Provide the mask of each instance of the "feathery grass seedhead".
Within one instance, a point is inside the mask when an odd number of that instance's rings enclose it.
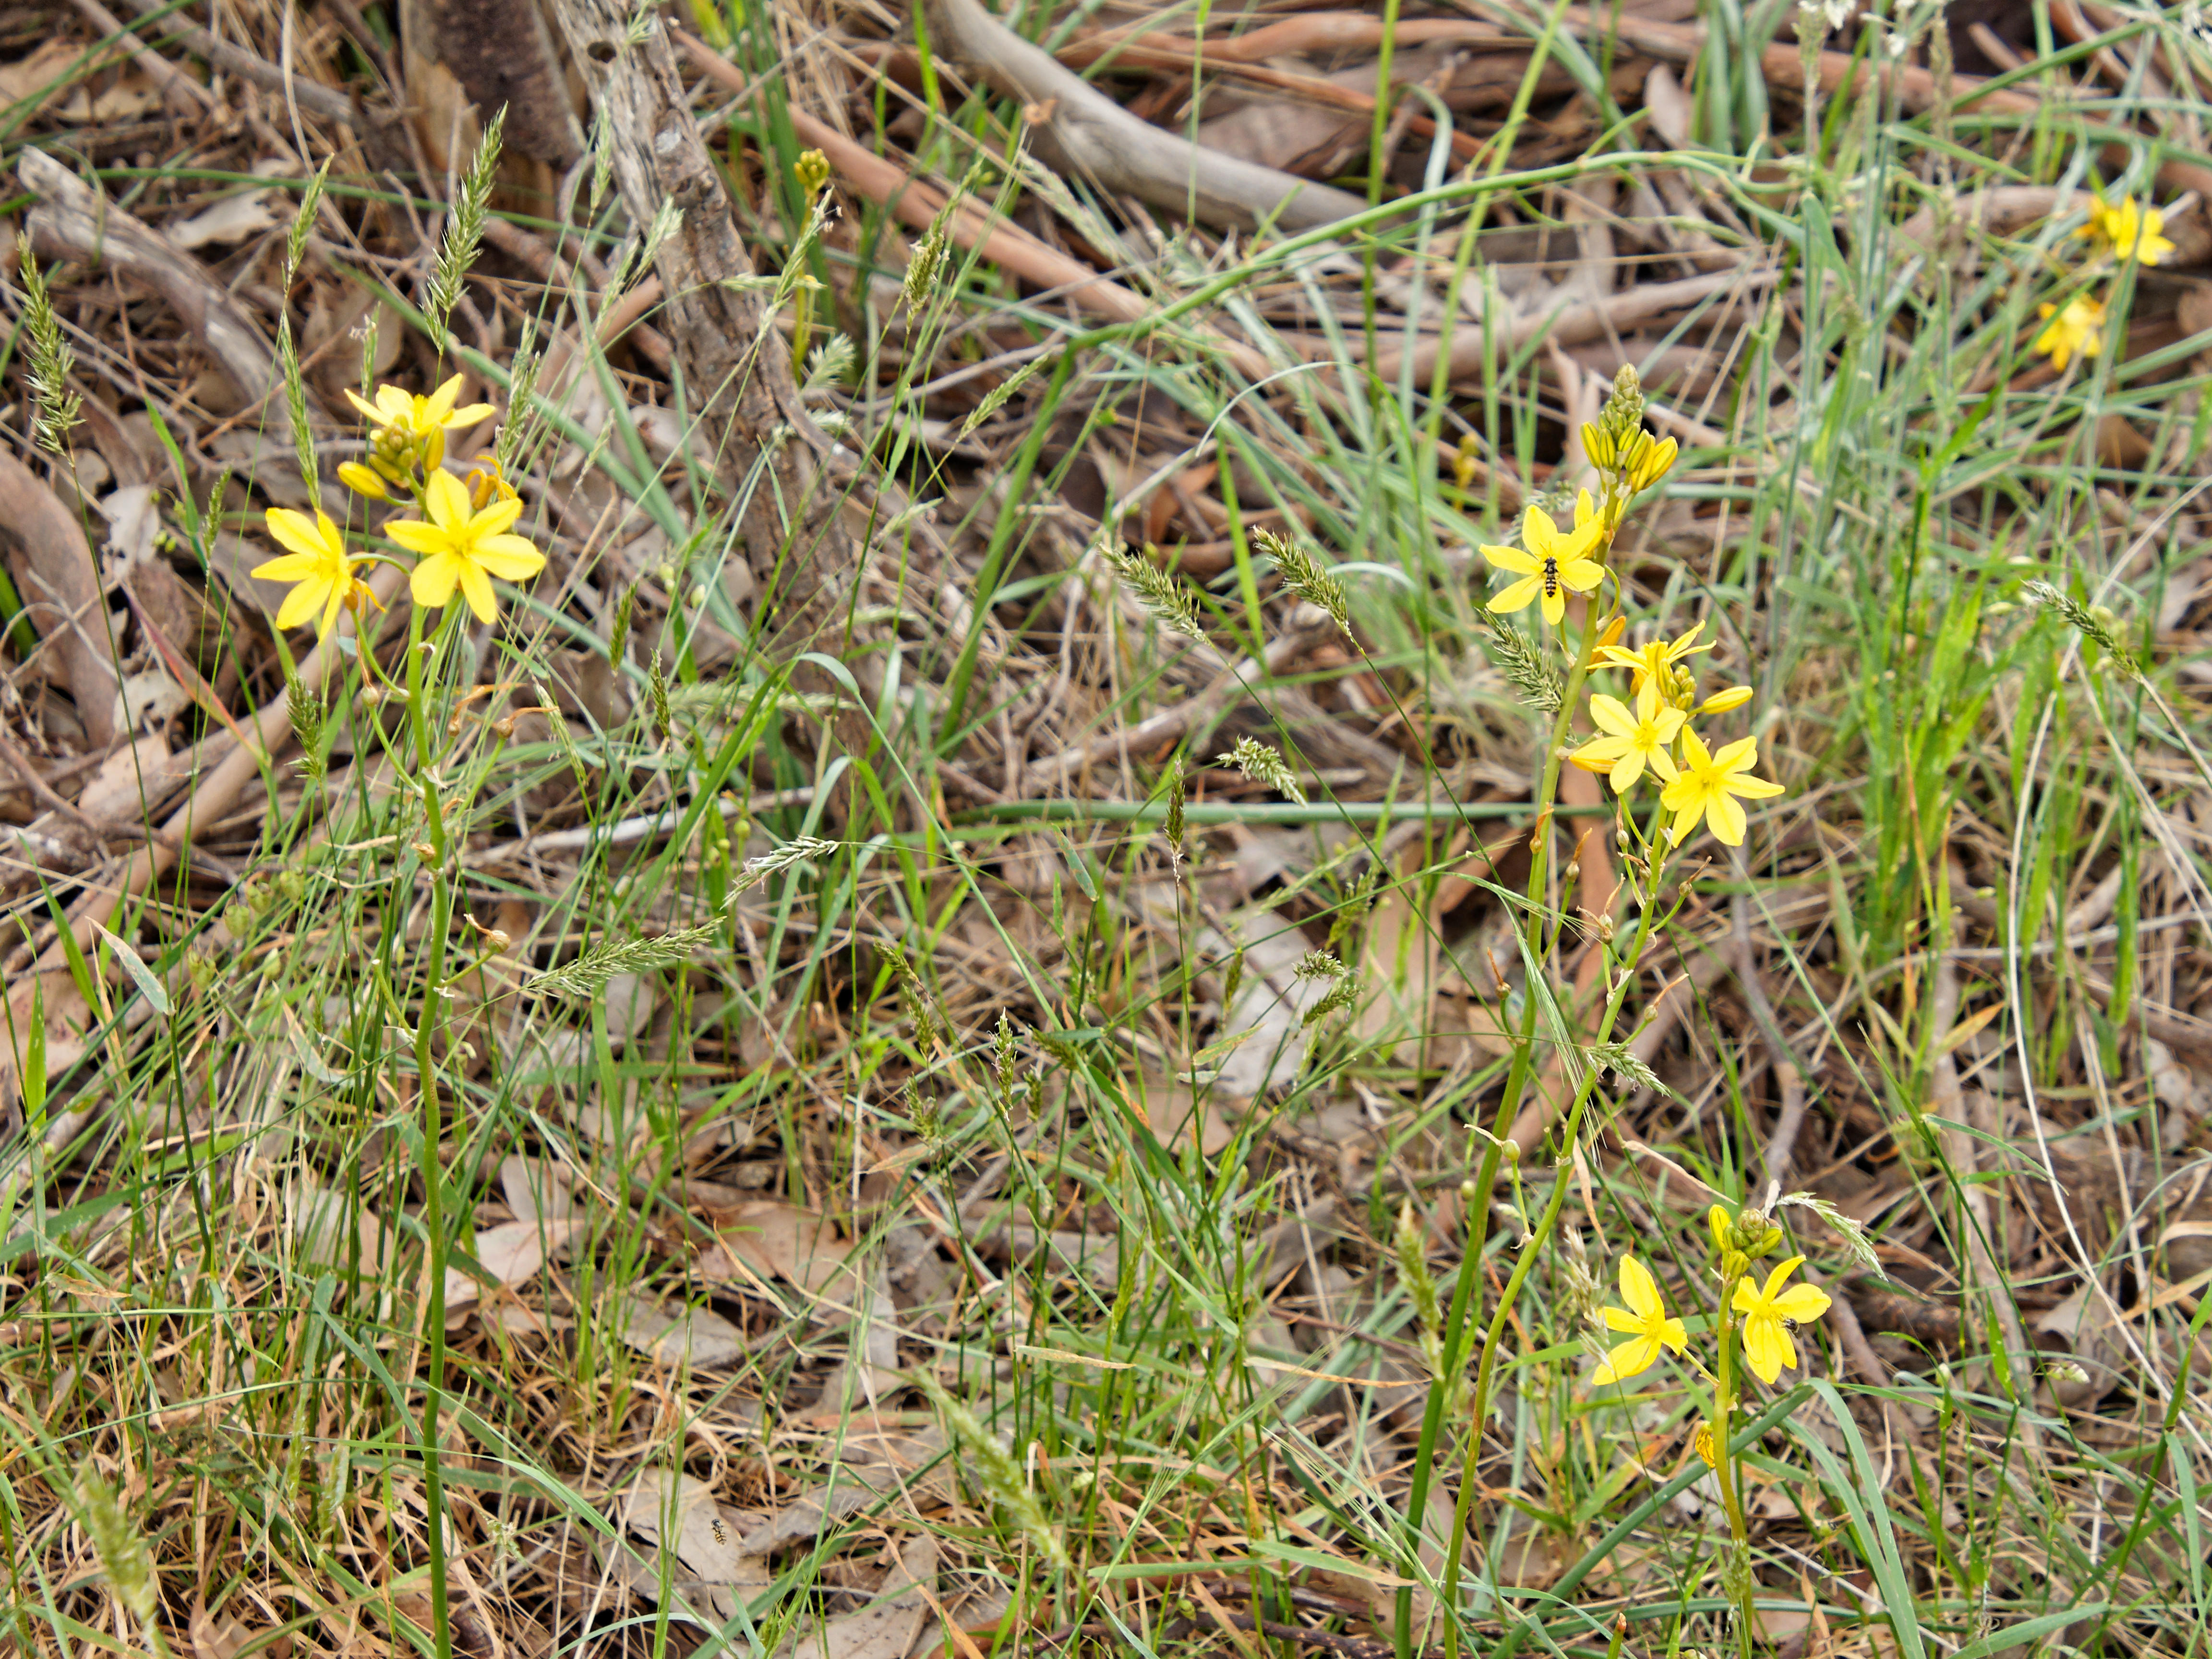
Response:
[[[1233,1006],[1242,986],[1245,965],[1245,951],[1240,946],[1229,959],[1224,970],[1222,994],[1222,1006],[1225,1010]]]
[[[503,105],[484,125],[482,137],[454,200],[450,204],[448,224],[424,305],[427,331],[441,357],[451,349],[450,317],[479,253],[498,164],[506,108]]]
[[[668,683],[659,653],[656,650],[651,661],[648,675],[648,704],[656,733],[665,742],[673,735],[673,720]]]
[[[610,660],[618,665],[623,662],[629,641],[635,602],[643,579],[640,576],[625,586],[617,601],[615,613],[610,627],[607,648]]]
[[[1527,706],[1543,714],[1556,714],[1564,703],[1564,682],[1542,648],[1532,637],[1485,607],[1478,607],[1478,617],[1493,641],[1498,667]]]
[[[27,235],[18,234],[19,275],[24,295],[24,319],[29,339],[29,380],[34,404],[33,435],[39,446],[58,458],[66,453],[68,435],[81,419],[82,400],[69,384],[75,367],[74,355],[64,338],[44,273],[40,269]]]
[[[1838,1235],[1860,1269],[1879,1279],[1887,1279],[1864,1226],[1837,1207],[1833,1202],[1807,1190],[1784,1195],[1776,1201],[1776,1208],[1799,1207],[1812,1211]]]
[[[1249,737],[1239,738],[1231,750],[1217,757],[1217,764],[1234,768],[1248,778],[1263,784],[1296,803],[1304,804],[1305,798],[1287,763],[1276,749]]]
[[[1348,598],[1340,582],[1312,555],[1288,537],[1264,529],[1254,532],[1253,541],[1273,565],[1284,584],[1294,594],[1327,613],[1349,641],[1354,638],[1349,618]]]
[[[813,352],[808,362],[803,389],[809,392],[820,392],[845,386],[851,381],[857,362],[857,350],[851,337],[841,332],[830,335]]]
[[[993,387],[963,421],[957,435],[963,439],[992,417],[1023,387],[1054,359],[1048,356],[1035,358]]]
[[[531,989],[586,997],[597,994],[617,975],[647,972],[688,960],[702,947],[720,937],[724,929],[719,921],[668,932],[657,937],[641,937],[601,945],[562,965],[535,975],[527,983]]]
[[[919,314],[935,294],[949,265],[950,243],[944,214],[940,214],[915,246],[902,282],[902,301],[910,314]]]
[[[1200,619],[1195,599],[1188,587],[1160,568],[1151,556],[1152,549],[1143,555],[1133,554],[1121,548],[1102,544],[1101,555],[1159,625],[1202,643],[1206,638]]]
[[[1678,1100],[1683,1097],[1664,1083],[1625,1042],[1615,1042],[1586,1048],[1583,1054],[1591,1066],[1625,1079],[1636,1087]]]
[[[1179,752],[1170,762],[1161,784],[1166,806],[1164,831],[1171,858],[1179,865],[1186,831],[1185,799],[1188,780],[1188,769],[1185,757]]]
[[[1018,1030],[1006,1011],[1002,1009],[994,1035],[994,1072],[1002,1094],[1011,1095],[1016,1080],[1018,1060]]]
[[[1293,977],[1298,979],[1340,979],[1350,971],[1342,961],[1328,951],[1310,951],[1304,955],[1293,969]]]
[[[1335,980],[1327,993],[1304,1012],[1301,1023],[1301,1030],[1309,1029],[1333,1013],[1352,1006],[1358,999],[1360,983],[1357,976],[1348,973]]]
[[[280,314],[276,346],[280,375],[295,447],[295,457],[303,483],[312,497],[318,490],[318,468],[302,372],[291,329],[289,314]]]
[[[1426,1259],[1425,1233],[1412,1201],[1401,1203],[1394,1235],[1394,1250],[1401,1283],[1414,1309],[1427,1347],[1431,1340],[1440,1342],[1443,1312],[1436,1282]]]
[[[2106,607],[2087,605],[2045,580],[2033,580],[2024,584],[2024,596],[2031,605],[2056,611],[2066,623],[2106,654],[2115,670],[2129,679],[2140,679],[2142,673],[2131,652],[2121,644],[2117,632],[2118,617]]]
[[[87,1468],[76,1477],[80,1517],[101,1565],[118,1596],[157,1653],[166,1656],[170,1651],[158,1620],[159,1604],[151,1556],[142,1531],[129,1522],[113,1491],[95,1470]]]
[[[949,1043],[953,1036],[949,1023],[939,1023],[929,989],[902,947],[895,942],[884,945],[885,957],[893,970],[910,1019],[916,1028],[921,1046],[927,1049],[941,1040]]]
[[[953,1438],[965,1445],[971,1455],[964,1468],[988,1497],[1005,1510],[1042,1556],[1062,1574],[1073,1570],[1060,1531],[1050,1524],[1015,1455],[965,1403],[954,1398],[927,1370],[910,1373],[913,1380],[937,1407]]]
[[[289,289],[295,278],[325,187],[331,161],[327,157],[304,189],[292,226],[289,231],[282,267],[283,288]]]
[[[815,860],[839,850],[845,844],[839,841],[800,836],[766,854],[746,859],[732,890],[732,896],[754,886],[769,877],[800,863]]]
[[[1561,1237],[1565,1264],[1564,1277],[1565,1290],[1560,1313],[1565,1322],[1572,1327],[1599,1321],[1595,1311],[1603,1290],[1589,1264],[1586,1243],[1580,1229],[1571,1224],[1563,1228]]]
[[[537,319],[534,314],[526,317],[510,366],[507,418],[500,426],[493,456],[501,476],[514,476],[535,447],[543,420],[534,404],[535,389],[544,365],[544,354],[538,344]]]
[[[576,783],[580,800],[591,801],[590,769],[551,694],[542,683],[533,683],[532,689],[537,704],[547,713],[549,724],[555,743],[569,765]]]
[[[301,751],[300,769],[312,788],[321,785],[326,766],[322,749],[325,714],[319,696],[311,693],[297,675],[288,668],[285,676],[288,717]]]
[[[375,363],[379,339],[380,307],[372,307],[357,330],[362,348],[359,363],[358,395],[365,401],[370,397],[375,380]]]

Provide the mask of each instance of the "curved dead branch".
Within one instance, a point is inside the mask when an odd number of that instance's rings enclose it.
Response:
[[[1135,117],[989,14],[977,0],[926,0],[931,45],[1003,95],[1022,104],[1034,150],[1048,166],[1218,229],[1249,230],[1264,224],[1291,231],[1323,228],[1366,210],[1361,197],[1194,145]]]

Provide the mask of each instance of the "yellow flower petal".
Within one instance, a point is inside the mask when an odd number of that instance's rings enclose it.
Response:
[[[277,629],[287,630],[297,627],[316,613],[335,586],[327,578],[310,577],[294,587],[279,609],[275,620]]]
[[[1493,612],[1510,614],[1524,608],[1540,595],[1543,584],[1540,576],[1530,575],[1511,584],[1491,599],[1489,607]]]
[[[491,622],[496,613],[495,598],[489,577],[481,564],[471,560],[459,560],[459,586],[471,610],[481,622]]]
[[[1624,1302],[1631,1310],[1647,1320],[1662,1315],[1663,1308],[1656,1279],[1648,1268],[1633,1256],[1623,1256],[1618,1270],[1618,1280]]]
[[[410,577],[410,592],[416,603],[428,609],[441,609],[450,603],[460,575],[462,562],[449,553],[439,552],[424,558],[414,567]]]

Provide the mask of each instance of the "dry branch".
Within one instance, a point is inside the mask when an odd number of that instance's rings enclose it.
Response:
[[[17,164],[21,182],[41,200],[27,220],[33,246],[45,258],[96,263],[154,290],[204,344],[250,407],[258,405],[272,436],[285,445],[291,441],[290,415],[281,395],[274,351],[255,323],[200,263],[82,181],[58,161],[34,149],[24,149]]]
[[[1352,194],[1194,145],[1137,118],[1002,23],[975,0],[926,0],[932,46],[1022,107],[1035,151],[1052,168],[1219,229],[1250,230],[1265,223],[1289,232],[1328,226],[1366,210],[1366,201]]]
[[[118,683],[94,556],[78,522],[38,477],[10,455],[0,451],[0,521],[5,538],[19,544],[23,553],[17,581],[34,629],[52,645],[91,745],[103,752],[113,744],[118,731],[116,708]]]

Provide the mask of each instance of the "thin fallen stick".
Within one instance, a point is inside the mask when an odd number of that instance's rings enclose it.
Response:
[[[1154,207],[1189,216],[1216,229],[1252,230],[1266,224],[1288,232],[1319,228],[1364,213],[1368,204],[1363,198],[1198,146],[1139,119],[988,12],[976,0],[925,0],[933,48],[966,66],[999,93],[1023,106],[1031,143],[1045,163],[1066,175],[1093,179],[1109,191],[1126,192]]]
[[[1540,338],[1560,346],[1583,343],[1633,331],[1668,315],[1737,289],[1745,296],[1775,282],[1778,272],[1772,267],[1762,266],[1717,272],[1668,283],[1641,284],[1600,300],[1519,318],[1486,342],[1484,328],[1464,318],[1455,324],[1451,337],[1450,374],[1454,380],[1482,374],[1487,357],[1503,348],[1518,349]],[[1403,360],[1403,335],[1394,337],[1375,360],[1375,373],[1386,385],[1396,380]],[[1439,338],[1431,335],[1413,348],[1413,360],[1415,379],[1425,381],[1435,373]]]
[[[1091,50],[1084,40],[1055,54],[1059,62],[1074,70],[1109,57],[1114,67],[1141,68],[1188,74],[1195,68],[1214,68],[1247,84],[1275,91],[1311,106],[1371,117],[1377,100],[1376,94],[1320,76],[1240,60],[1220,62],[1207,45],[1203,53],[1188,50],[1200,43],[1173,39],[1158,44],[1139,43],[1103,51]],[[1502,104],[1510,100],[1521,77],[1518,67],[1506,63],[1497,67],[1512,72],[1512,79],[1480,87],[1455,85],[1462,110],[1478,106],[1480,100]],[[1409,131],[1433,139],[1438,127],[1434,118],[1419,113],[1419,100],[1409,98],[1401,100],[1396,118],[1404,119]],[[1456,130],[1450,134],[1451,154],[1464,163],[1480,156],[1485,144],[1471,133]],[[1563,91],[1571,85],[1561,72],[1556,76]],[[1395,84],[1402,90],[1413,83],[1402,82]]]
[[[274,350],[253,321],[199,261],[113,204],[50,155],[27,147],[18,155],[18,173],[25,186],[41,199],[26,221],[36,250],[51,257],[93,261],[152,289],[204,343],[249,406],[258,406],[279,444],[292,442],[290,414],[279,391]],[[308,392],[311,412],[319,407],[313,392]]]
[[[959,246],[1042,289],[1064,294],[1079,306],[1115,321],[1141,323],[1156,315],[1156,309],[1141,296],[1012,225],[992,219],[973,203],[961,202],[947,222],[947,233]],[[795,106],[788,112],[799,143],[822,150],[843,182],[861,197],[895,213],[911,228],[924,228],[934,222],[945,203],[944,194]],[[731,90],[750,90],[751,79],[699,39],[678,28],[673,34],[694,64],[714,82]],[[1272,371],[1260,353],[1207,331],[1208,343],[1223,350],[1247,380],[1259,380]]]
[[[218,37],[168,9],[162,0],[128,0],[130,6],[142,18],[181,40],[188,49],[216,68],[236,75],[279,95],[290,95],[305,112],[350,127],[359,119],[352,100],[344,93],[319,82],[293,76],[289,85],[283,70]]]
[[[173,104],[190,104],[204,115],[215,112],[219,106],[209,89],[137,38],[135,25],[125,23],[97,0],[73,0],[78,10],[106,35],[126,43],[124,47],[136,64],[153,80]]]

